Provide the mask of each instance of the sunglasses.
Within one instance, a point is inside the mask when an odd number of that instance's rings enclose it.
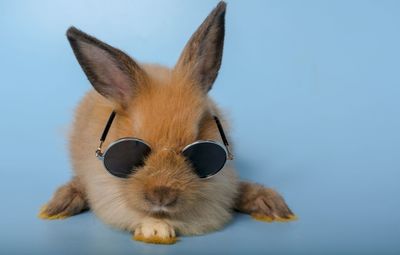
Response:
[[[116,114],[114,110],[110,116],[100,139],[100,144],[96,151],[96,157],[103,161],[104,166],[108,172],[114,176],[121,178],[126,178],[135,172],[135,170],[144,165],[145,160],[152,150],[150,145],[144,141],[138,138],[130,137],[121,138],[111,143],[106,150],[102,153],[102,147]],[[190,164],[199,178],[208,178],[218,173],[224,166],[227,160],[233,160],[233,155],[230,150],[228,142],[219,119],[215,116],[213,116],[224,145],[218,142],[209,140],[198,140],[184,147],[180,152]]]

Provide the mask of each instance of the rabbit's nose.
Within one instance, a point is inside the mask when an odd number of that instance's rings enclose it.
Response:
[[[164,186],[160,186],[154,188],[148,192],[145,193],[145,199],[157,206],[172,206],[176,203],[178,196],[178,191],[175,189]]]

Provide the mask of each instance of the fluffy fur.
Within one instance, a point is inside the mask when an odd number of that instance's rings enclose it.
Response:
[[[75,176],[71,181],[56,191],[52,200],[42,210],[40,216],[49,220],[73,215],[89,208],[102,220],[109,225],[135,233],[135,240],[158,243],[174,243],[177,234],[184,235],[200,234],[219,229],[232,218],[232,209],[270,219],[290,219],[292,213],[281,196],[272,190],[250,183],[239,183],[232,165],[229,161],[218,174],[208,179],[199,179],[180,153],[183,147],[197,140],[209,140],[220,141],[221,137],[211,115],[217,115],[221,119],[223,126],[227,126],[220,110],[207,94],[216,78],[221,63],[224,33],[224,17],[226,5],[222,1],[210,14],[189,41],[175,67],[171,69],[155,65],[140,65],[124,53],[74,28],[68,30],[67,35],[76,56],[94,89],[88,92],[77,108],[70,140],[70,154]],[[146,160],[144,165],[127,179],[115,178],[106,171],[101,161],[95,157],[94,152],[98,145],[100,136],[110,114],[114,110],[118,112],[103,147],[107,148],[110,143],[122,137],[136,137],[144,140],[151,145],[152,152]],[[161,197],[170,203],[161,208],[153,202]]]

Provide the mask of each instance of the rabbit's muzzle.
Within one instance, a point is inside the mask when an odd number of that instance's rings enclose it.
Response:
[[[151,189],[145,192],[144,197],[147,201],[153,205],[153,210],[158,211],[166,210],[168,207],[172,207],[173,206],[177,203],[178,197],[178,191],[175,189],[165,186],[159,186]]]

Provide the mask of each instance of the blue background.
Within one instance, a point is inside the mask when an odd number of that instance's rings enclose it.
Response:
[[[36,218],[40,206],[48,200],[56,188],[69,179],[71,172],[67,151],[66,136],[75,106],[90,86],[73,55],[65,36],[66,29],[72,24],[127,52],[140,61],[173,65],[187,40],[218,1],[207,1],[68,1],[37,0],[23,1],[0,0],[0,111],[1,115],[0,178],[0,254],[215,254],[223,251],[234,254],[300,254],[400,254],[400,173],[400,114],[400,1],[281,1],[228,1],[226,44],[222,69],[211,95],[227,110],[232,121],[239,176],[279,189],[299,217],[298,221],[290,223],[266,223],[255,221],[246,215],[238,215],[224,230],[198,237],[184,237],[174,246],[157,246],[130,241],[130,233],[114,230],[104,225],[89,212],[61,221],[42,221]]]

